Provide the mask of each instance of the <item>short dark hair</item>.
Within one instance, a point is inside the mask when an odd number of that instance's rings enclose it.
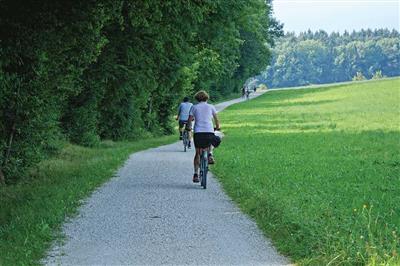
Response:
[[[189,97],[185,96],[183,99],[183,102],[188,102],[189,101]]]

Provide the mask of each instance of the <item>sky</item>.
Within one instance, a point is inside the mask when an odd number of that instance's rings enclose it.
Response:
[[[297,33],[310,29],[314,31],[322,29],[329,33],[333,31],[343,32],[345,30],[349,31],[369,28],[373,29],[378,28],[386,28],[400,30],[400,0],[273,0],[273,8],[275,16],[279,21],[284,23],[284,31],[293,31]]]

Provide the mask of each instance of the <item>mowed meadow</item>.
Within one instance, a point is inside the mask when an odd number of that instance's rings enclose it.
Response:
[[[307,89],[271,91],[254,100],[232,106],[222,113],[220,118],[225,135],[221,148],[216,150],[217,164],[211,169],[221,180],[225,189],[244,211],[256,219],[259,226],[272,240],[280,252],[291,257],[295,263],[303,265],[399,265],[400,236],[400,78],[338,85]]]

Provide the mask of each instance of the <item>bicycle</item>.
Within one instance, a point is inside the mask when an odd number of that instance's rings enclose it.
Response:
[[[248,89],[246,92],[246,100],[249,100],[250,91]]]
[[[186,152],[189,144],[189,133],[187,129],[186,128],[186,124],[184,124],[184,129],[182,135],[182,140],[184,148],[184,152]]]
[[[208,161],[210,146],[209,147],[202,149],[202,151],[200,157],[200,183],[204,190],[207,186],[207,176],[209,168],[208,167]],[[214,128],[214,132],[216,130],[220,130],[220,128]]]

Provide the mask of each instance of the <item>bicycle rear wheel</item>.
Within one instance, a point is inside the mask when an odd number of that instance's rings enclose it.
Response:
[[[188,142],[188,133],[185,129],[183,133],[183,138],[184,152],[188,151],[187,150]]]

